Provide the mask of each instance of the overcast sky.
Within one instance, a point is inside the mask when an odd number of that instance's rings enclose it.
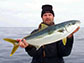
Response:
[[[55,15],[55,20],[54,18],[55,23],[58,23],[63,21],[74,20],[80,20],[81,22],[81,26],[84,26],[84,0],[0,0],[0,27],[39,27],[37,26],[41,23],[39,22],[42,22],[41,15],[41,6],[45,4],[50,4],[54,7],[53,8]]]

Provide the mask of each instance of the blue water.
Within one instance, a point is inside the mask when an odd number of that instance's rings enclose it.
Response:
[[[23,48],[19,48],[14,55],[10,57],[9,55],[10,55],[13,45],[9,43],[4,41],[3,38],[14,38],[12,39],[22,38],[27,35],[33,30],[36,28],[28,27],[0,27],[0,63],[31,63],[32,57],[31,57],[27,54]],[[76,34],[75,32],[74,38],[75,38],[72,51],[70,55],[65,57],[64,56],[65,63],[84,63],[84,29],[82,26],[81,28]]]

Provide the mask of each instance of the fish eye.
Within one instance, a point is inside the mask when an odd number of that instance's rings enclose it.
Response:
[[[70,23],[67,25],[72,25]]]
[[[74,25],[75,23],[76,22],[71,23]]]

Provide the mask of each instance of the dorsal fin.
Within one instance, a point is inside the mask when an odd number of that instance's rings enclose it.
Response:
[[[40,27],[39,31],[44,29],[48,27],[49,26],[45,24],[41,24],[41,29]]]
[[[34,34],[41,31],[42,30],[48,27],[49,26],[45,24],[41,24],[41,27],[38,31],[28,35],[28,36],[24,37],[24,39],[27,37],[32,35],[33,34]]]

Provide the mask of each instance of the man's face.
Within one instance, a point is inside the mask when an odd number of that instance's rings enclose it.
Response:
[[[52,13],[44,13],[42,17],[43,22],[47,24],[51,24],[54,20],[54,17]]]

